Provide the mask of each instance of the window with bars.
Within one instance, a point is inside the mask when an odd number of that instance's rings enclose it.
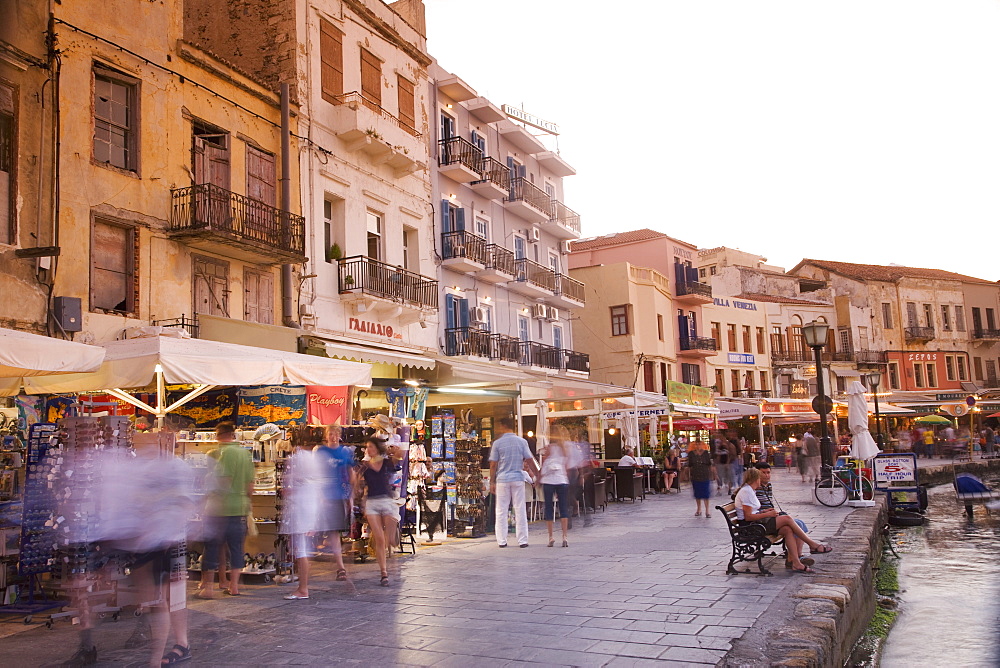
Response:
[[[628,305],[612,306],[610,309],[612,336],[629,335]]]
[[[137,171],[138,157],[136,134],[137,120],[138,82],[134,79],[106,69],[97,67],[94,71],[93,117],[94,121],[93,156],[96,162],[131,171]]]
[[[321,18],[320,23],[321,98],[334,105],[338,102],[337,97],[344,93],[343,48],[343,33],[327,20]]]

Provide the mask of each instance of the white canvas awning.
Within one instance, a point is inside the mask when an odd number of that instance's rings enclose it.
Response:
[[[26,377],[94,371],[100,367],[105,357],[105,348],[13,330],[0,328],[0,395],[9,395],[18,393]]]
[[[416,368],[433,369],[436,363],[434,359],[410,352],[388,348],[377,348],[343,343],[325,342],[326,354],[332,357],[342,357],[352,360],[390,364],[397,364]]]
[[[371,367],[367,364],[220,342],[165,336],[151,336],[106,343],[102,346],[106,352],[104,363],[94,372],[25,378],[24,387],[30,393],[51,393],[105,391],[160,417],[216,386],[278,385],[282,384],[339,386],[371,384]],[[169,406],[164,405],[166,384],[187,384],[198,386],[180,400]],[[157,407],[151,407],[128,394],[124,389],[147,388],[155,383],[157,390]]]

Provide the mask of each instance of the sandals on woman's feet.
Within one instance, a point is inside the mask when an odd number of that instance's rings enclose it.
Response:
[[[816,549],[812,550],[811,549],[812,553],[819,554],[824,554],[832,552],[833,548],[827,545],[819,545]]]
[[[800,558],[800,562],[806,566],[811,566],[815,564],[815,560],[809,557],[803,557],[805,558]],[[786,560],[785,565],[786,569],[792,569],[792,563],[790,560]]]
[[[810,566],[803,565],[803,568],[798,568],[792,567],[791,571],[805,574],[814,574],[816,571],[809,567]]]
[[[173,648],[162,657],[161,662],[161,666],[167,666],[172,665],[190,660],[192,658],[190,648],[175,644]]]
[[[336,575],[336,581],[347,581],[347,573],[346,569],[338,569]]]
[[[388,586],[389,584],[389,580],[387,574],[382,574],[380,580],[380,585],[383,586]]]

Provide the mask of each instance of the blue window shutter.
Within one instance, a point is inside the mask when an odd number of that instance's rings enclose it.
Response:
[[[459,327],[465,328],[469,327],[469,308],[467,299],[456,299],[456,302],[458,310],[458,315]]]
[[[513,157],[508,156],[506,161],[511,178],[516,178],[517,174],[517,169]]]
[[[443,199],[441,202],[442,232],[446,233],[452,231],[451,226],[451,202],[447,199]]]
[[[456,208],[454,212],[454,219],[453,223],[455,231],[465,231],[465,212],[464,208]]]
[[[454,295],[448,294],[446,297],[446,329],[455,329],[457,320],[456,315],[456,299]]]
[[[518,165],[517,170],[517,176],[523,178],[526,176],[526,167],[523,165]]]

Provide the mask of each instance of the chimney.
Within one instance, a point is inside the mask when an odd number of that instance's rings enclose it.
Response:
[[[397,0],[387,5],[398,14],[423,37],[426,37],[425,8],[422,0]]]

